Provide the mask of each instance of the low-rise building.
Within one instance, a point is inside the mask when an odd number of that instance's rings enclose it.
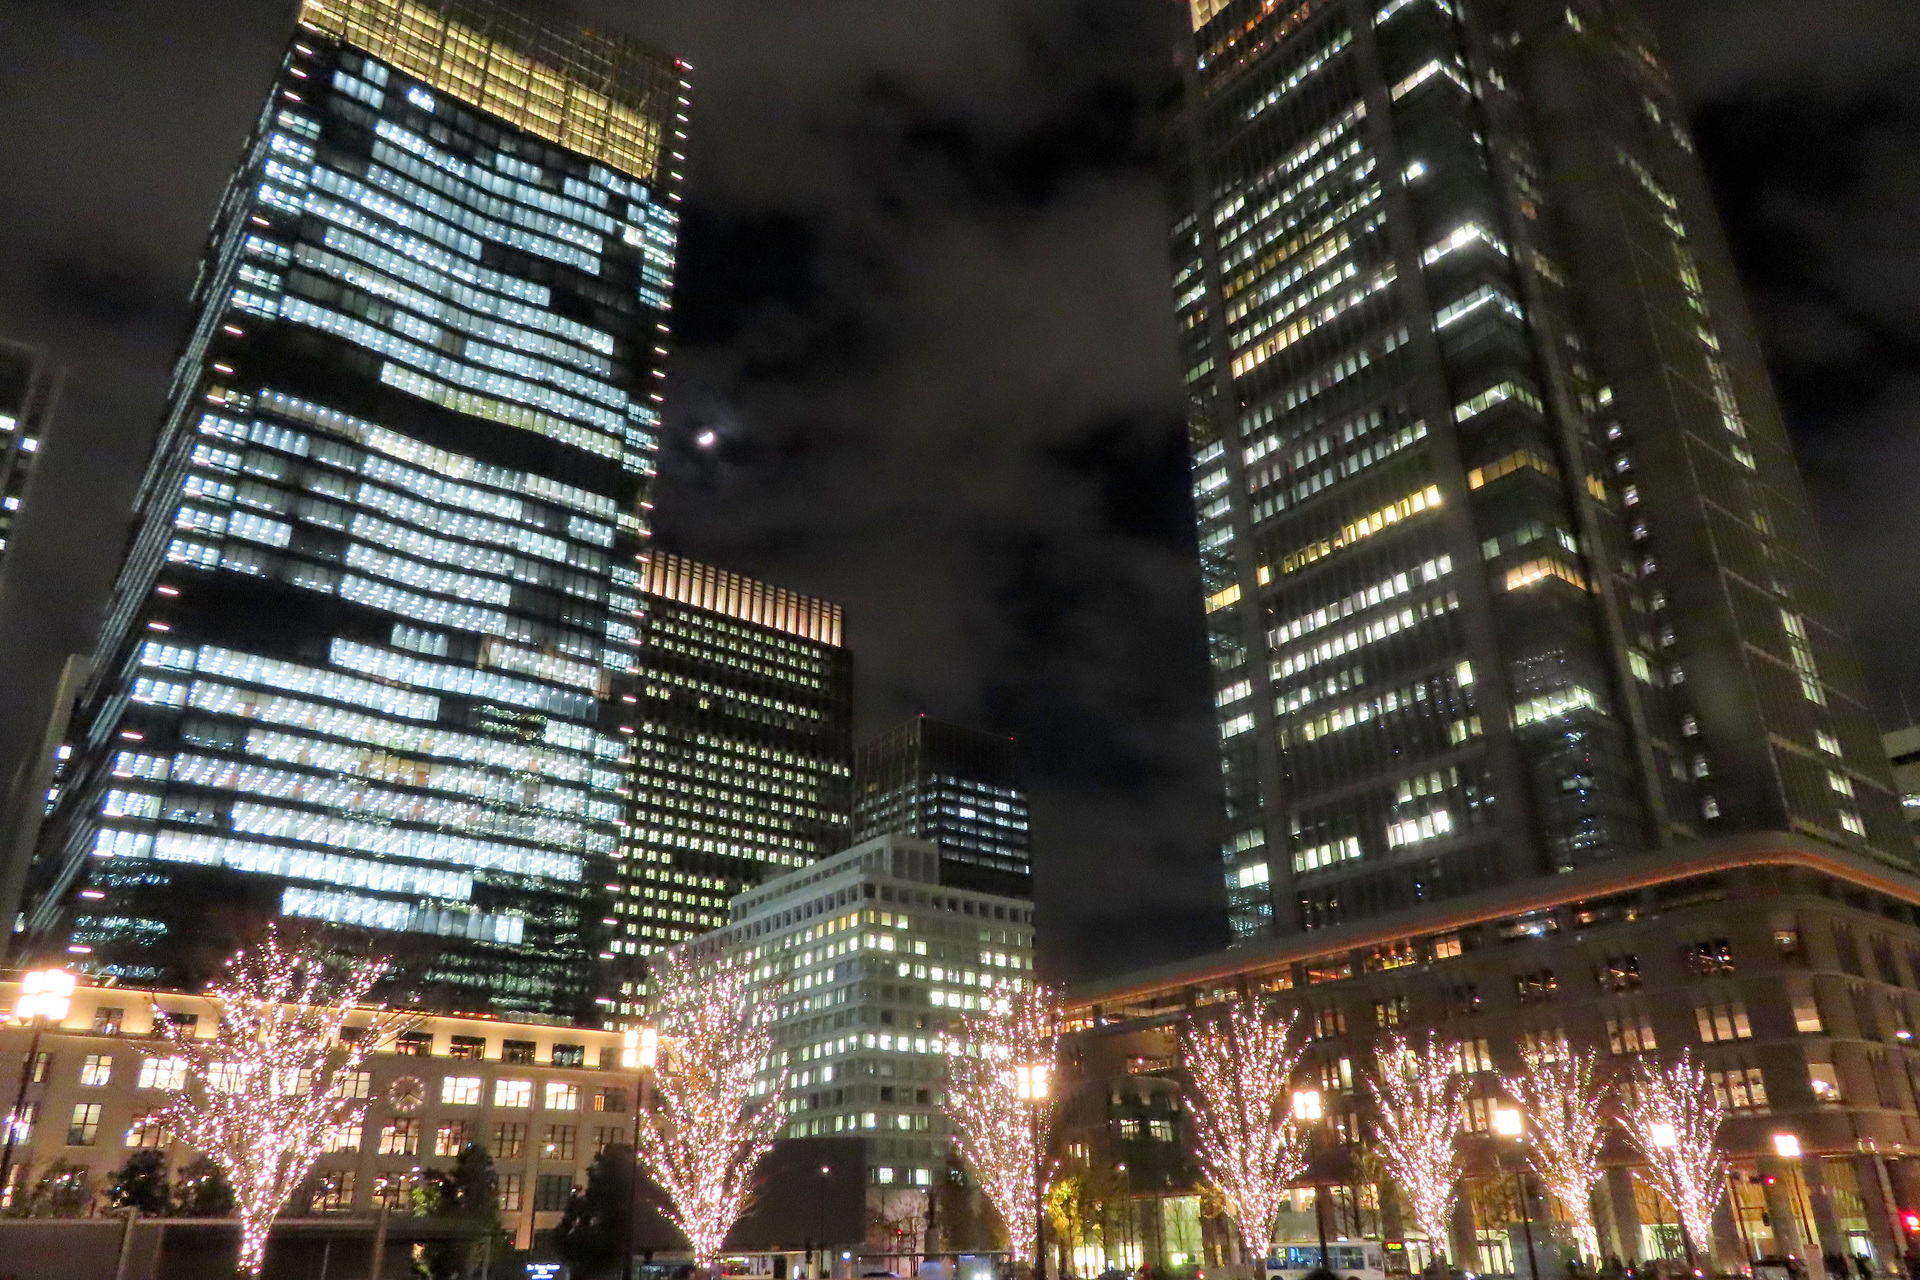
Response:
[[[346,1214],[405,1207],[425,1167],[447,1167],[468,1142],[487,1147],[497,1170],[502,1217],[521,1248],[557,1223],[573,1186],[585,1184],[587,1169],[601,1149],[630,1142],[637,1075],[623,1065],[621,1033],[479,1018],[428,1016],[344,1082],[349,1095],[368,1101],[361,1124],[339,1129],[289,1213]],[[184,1080],[185,1062],[155,1025],[155,1012],[213,1035],[216,1006],[204,997],[117,987],[80,986],[64,1019],[40,1031],[12,1022],[0,1026],[0,1110],[17,1109],[20,1119],[3,1200],[9,1205],[57,1164],[96,1197],[133,1150],[158,1147],[175,1153],[176,1166],[190,1156],[181,1136],[168,1131],[157,1115]],[[0,982],[0,1002],[13,1009],[18,984]],[[30,1044],[39,1057],[27,1070]]]
[[[1183,1229],[1197,1182],[1180,1063],[1182,1026],[1223,1002],[1251,995],[1294,1017],[1308,1043],[1296,1083],[1326,1099],[1327,1132],[1282,1230],[1283,1242],[1314,1240],[1313,1184],[1329,1185],[1334,1236],[1405,1242],[1417,1266],[1423,1245],[1358,1159],[1372,1121],[1364,1083],[1376,1046],[1391,1033],[1435,1034],[1453,1046],[1468,1090],[1462,1117],[1468,1175],[1446,1254],[1470,1271],[1511,1272],[1515,1223],[1490,1120],[1524,1045],[1564,1041],[1596,1050],[1617,1082],[1634,1062],[1688,1052],[1703,1064],[1730,1113],[1723,1137],[1732,1165],[1711,1248],[1726,1262],[1770,1254],[1868,1256],[1884,1274],[1913,1246],[1902,1215],[1920,1208],[1920,879],[1802,836],[1740,836],[1615,862],[1303,935],[1255,940],[1226,952],[1079,989],[1069,1001],[1069,1073],[1060,1141],[1103,1168],[1123,1170],[1131,1233],[1114,1261],[1169,1265],[1199,1247],[1219,1262],[1224,1237]],[[1632,1174],[1634,1159],[1616,1140],[1597,1194],[1604,1252],[1627,1260],[1680,1256],[1676,1219]]]

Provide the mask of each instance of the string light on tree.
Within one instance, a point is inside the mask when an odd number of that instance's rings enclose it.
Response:
[[[1522,1073],[1502,1080],[1504,1088],[1528,1115],[1532,1132],[1527,1157],[1541,1183],[1568,1212],[1579,1250],[1590,1260],[1599,1257],[1598,1231],[1592,1206],[1592,1190],[1603,1174],[1600,1157],[1605,1138],[1607,1090],[1601,1085],[1598,1056],[1589,1049],[1573,1050],[1563,1041],[1543,1043],[1528,1041],[1522,1045]]]
[[[1684,1051],[1669,1064],[1636,1062],[1623,1104],[1624,1126],[1629,1140],[1645,1162],[1637,1171],[1679,1214],[1690,1270],[1695,1265],[1697,1249],[1711,1246],[1711,1217],[1725,1189],[1727,1166],[1719,1138],[1727,1110],[1703,1067]]]
[[[416,1020],[410,1015],[374,1011],[355,1039],[343,1042],[341,1031],[387,969],[383,961],[336,959],[314,942],[288,942],[271,926],[261,942],[233,955],[223,976],[204,992],[218,1011],[213,1035],[202,1039],[194,1026],[176,1025],[156,1009],[155,1020],[187,1063],[187,1088],[164,1109],[164,1121],[191,1147],[219,1164],[231,1186],[241,1227],[239,1270],[250,1277],[261,1274],[270,1225],[308,1174],[335,1127],[359,1123],[367,1104],[343,1096],[344,1078]]]
[[[774,1041],[767,1019],[759,1017],[750,972],[743,964],[727,960],[711,967],[700,966],[678,951],[655,956],[652,965],[658,1037],[652,1044],[654,1086],[644,1122],[635,1126],[636,1159],[664,1196],[664,1214],[688,1240],[697,1266],[712,1273],[728,1233],[749,1205],[753,1171],[772,1146],[780,1121],[774,1101],[785,1087],[784,1070],[763,1089],[755,1079],[772,1062]]]
[[[949,1068],[948,1113],[955,1130],[955,1142],[980,1187],[1006,1227],[1012,1257],[1035,1258],[1039,1236],[1039,1206],[1048,1180],[1046,1159],[1051,1131],[1051,1108],[1032,1095],[1035,1067],[1051,1075],[1059,1010],[1056,994],[1046,987],[1026,987],[995,1003],[991,1008],[962,1015],[965,1042],[948,1044]]]
[[[1264,1017],[1255,999],[1233,1004],[1212,1020],[1190,1022],[1182,1041],[1198,1160],[1209,1183],[1218,1191],[1241,1236],[1247,1258],[1265,1259],[1294,1180],[1306,1169],[1308,1128],[1293,1120],[1319,1120],[1319,1095],[1289,1099],[1292,1078],[1302,1053],[1291,1012],[1283,1021]]]
[[[1436,1258],[1446,1255],[1449,1225],[1461,1171],[1457,1140],[1459,1091],[1453,1049],[1429,1036],[1420,1047],[1397,1035],[1378,1048],[1376,1069],[1367,1082],[1376,1108],[1378,1153],[1388,1175],[1407,1202],[1415,1224],[1426,1235],[1430,1253]]]

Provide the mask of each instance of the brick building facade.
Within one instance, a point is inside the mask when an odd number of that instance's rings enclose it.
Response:
[[[1331,1186],[1333,1234],[1403,1239],[1396,1216],[1355,1159],[1367,1127],[1364,1081],[1373,1044],[1391,1028],[1453,1041],[1469,1081],[1462,1119],[1468,1175],[1447,1254],[1472,1271],[1511,1271],[1512,1198],[1488,1122],[1502,1072],[1515,1072],[1524,1039],[1558,1037],[1598,1049],[1617,1079],[1634,1057],[1690,1051],[1704,1062],[1731,1111],[1724,1135],[1733,1170],[1717,1215],[1713,1251],[1724,1263],[1771,1253],[1864,1255],[1891,1271],[1911,1245],[1899,1217],[1920,1204],[1920,1049],[1913,1020],[1920,1001],[1920,882],[1884,866],[1802,838],[1746,836],[1494,890],[1455,902],[1253,945],[1076,991],[1071,1003],[1070,1076],[1062,1139],[1122,1167],[1133,1199],[1169,1201],[1194,1194],[1189,1132],[1180,1089],[1178,1030],[1187,1019],[1242,993],[1264,993],[1280,1011],[1294,1011],[1309,1038],[1300,1084],[1325,1090],[1331,1125],[1306,1179]],[[1627,1260],[1679,1255],[1675,1217],[1634,1180],[1624,1142],[1612,1141],[1597,1198],[1604,1251]],[[1302,1191],[1281,1235],[1314,1236],[1311,1192]],[[1143,1261],[1172,1262],[1170,1247],[1156,1257],[1150,1228],[1135,1240]],[[1776,1136],[1797,1138],[1804,1156],[1794,1161],[1776,1155]]]

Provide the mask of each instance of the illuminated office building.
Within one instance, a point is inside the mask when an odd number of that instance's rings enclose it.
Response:
[[[271,92],[218,210],[194,294],[194,310],[76,729],[77,750],[34,872],[27,950],[64,950],[90,974],[153,985],[191,984],[259,919],[278,915],[373,930],[401,958],[400,980],[445,1007],[567,1018],[590,1018],[630,758],[646,502],[655,453],[687,87],[683,66],[622,35],[586,28],[533,0],[306,0]]]
[[[744,963],[763,976],[776,1052],[761,1074],[765,1087],[783,1087],[779,1102],[785,1138],[851,1136],[865,1139],[869,1184],[877,1208],[893,1189],[929,1188],[951,1158],[951,1132],[945,1104],[948,1052],[964,1031],[964,1014],[998,1006],[1035,980],[1031,901],[947,887],[940,853],[931,842],[887,833],[856,845],[804,870],[792,871],[732,900],[725,927],[686,945],[683,953],[697,964]]]
[[[851,655],[844,645],[842,606],[656,550],[641,571],[641,657],[628,846],[616,887],[614,956],[641,957],[722,926],[733,896],[846,847],[851,756]],[[607,1019],[644,1012],[638,963],[617,960]]]
[[[39,350],[16,343],[0,340],[0,565],[5,564],[6,552],[12,540],[14,524],[26,493],[59,391],[60,372]]]
[[[887,832],[933,841],[941,849],[941,883],[1016,897],[1032,897],[1028,801],[1019,783],[1016,744],[1012,738],[942,722],[922,715],[861,745],[855,754],[853,839],[861,842]]]
[[[1236,934],[1309,929],[1719,834],[1785,829],[1905,866],[1911,848],[1820,553],[1804,492],[1674,88],[1631,6],[1607,0],[1193,0],[1170,184],[1176,305],[1180,324],[1229,835],[1223,854]]]

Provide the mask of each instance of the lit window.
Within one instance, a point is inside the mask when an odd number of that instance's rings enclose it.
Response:
[[[147,1058],[142,1062],[137,1080],[137,1088],[179,1091],[185,1087],[187,1064],[183,1057]]]
[[[100,1103],[80,1103],[72,1108],[69,1127],[66,1137],[66,1146],[90,1146],[96,1144],[102,1107]]]
[[[441,1101],[443,1105],[477,1106],[482,1102],[482,1080],[477,1077],[450,1077],[442,1077],[441,1086]]]

